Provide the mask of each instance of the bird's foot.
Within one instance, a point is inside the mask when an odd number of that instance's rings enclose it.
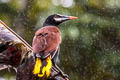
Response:
[[[63,76],[65,80],[69,80],[69,76],[68,75],[63,73],[64,72],[60,72],[61,76]]]

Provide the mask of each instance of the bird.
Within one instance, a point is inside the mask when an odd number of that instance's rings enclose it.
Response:
[[[59,71],[61,75],[66,77],[66,76],[62,71],[56,64],[56,57],[58,57],[60,50],[60,45],[62,41],[61,38],[61,33],[59,29],[60,26],[59,25],[64,22],[70,20],[77,19],[78,17],[73,16],[69,16],[58,14],[53,14],[49,16],[48,16],[44,23],[43,22],[43,26],[39,29],[37,30],[35,34],[33,39],[32,46],[34,56],[41,59],[42,60],[43,60],[51,56],[52,63],[54,67],[55,67],[57,71]]]

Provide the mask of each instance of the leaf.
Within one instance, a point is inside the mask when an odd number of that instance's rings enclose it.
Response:
[[[1,21],[0,22],[0,64],[4,64],[14,66],[12,67],[17,67],[22,61],[24,58],[24,56],[32,50],[31,46],[24,40],[16,33],[5,24]]]

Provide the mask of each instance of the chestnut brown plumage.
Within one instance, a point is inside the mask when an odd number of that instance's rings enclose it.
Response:
[[[33,52],[40,55],[41,58],[45,58],[51,54],[49,53],[51,53],[57,49],[58,46],[59,48],[59,45],[61,42],[60,32],[58,28],[54,26],[47,26],[45,27],[44,27],[38,30],[35,34],[35,36],[33,40]]]
[[[62,71],[59,69],[55,63],[55,58],[59,53],[59,49],[61,42],[61,36],[60,31],[58,27],[59,24],[65,21],[75,19],[78,17],[70,16],[65,16],[58,14],[52,14],[54,15],[50,15],[45,21],[42,28],[39,29],[35,34],[32,45],[34,55],[36,56],[34,57],[40,57],[38,58],[44,59],[48,57],[49,56],[53,57],[52,58],[53,64],[60,72],[64,77],[66,75],[63,75]]]

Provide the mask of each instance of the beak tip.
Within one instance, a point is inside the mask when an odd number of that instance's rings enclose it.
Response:
[[[79,17],[71,16],[69,18],[70,20],[77,19]]]

